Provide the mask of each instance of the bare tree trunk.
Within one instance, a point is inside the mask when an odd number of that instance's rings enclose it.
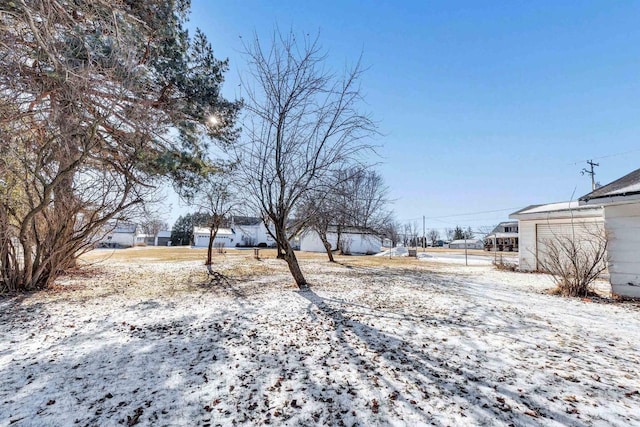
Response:
[[[295,281],[297,286],[301,289],[307,288],[308,284],[299,266],[298,261],[292,248],[288,242],[283,245],[285,247],[284,258],[288,265],[290,271]]]
[[[325,234],[319,233],[320,237],[321,240],[324,246],[328,256],[329,260],[329,262],[335,262],[331,245],[327,238]]]
[[[293,249],[290,243],[286,237],[286,232],[283,227],[279,227],[276,224],[276,230],[277,242],[280,247],[282,247],[284,261],[286,261],[290,271],[297,285],[300,289],[308,288],[308,284],[299,266],[297,258]],[[278,249],[279,253],[280,249]]]
[[[212,263],[212,253],[213,243],[217,234],[218,229],[216,226],[215,230],[212,226],[209,231],[210,231],[210,233],[207,251],[207,257],[205,265],[211,265]]]
[[[277,259],[286,259],[285,249],[284,249],[282,244],[278,241],[276,242],[277,248]]]

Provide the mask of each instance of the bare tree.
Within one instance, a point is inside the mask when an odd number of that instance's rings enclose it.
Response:
[[[494,226],[479,226],[477,229],[476,234],[480,235],[483,239],[493,232],[492,231],[498,226],[496,225],[492,225]]]
[[[455,235],[456,231],[455,229],[447,228],[445,228],[445,234],[447,241],[451,241],[454,240]]]
[[[406,246],[417,246],[419,232],[418,229],[418,225],[416,221],[410,222],[404,224],[403,229],[403,244]]]
[[[233,187],[232,180],[232,173],[228,170],[220,170],[218,173],[212,174],[205,180],[197,190],[196,195],[196,205],[201,213],[204,213],[208,219],[207,224],[209,231],[209,240],[205,265],[211,266],[212,262],[212,254],[213,244],[219,229],[229,218],[230,214],[237,205],[238,201],[236,196],[237,192]]]
[[[440,238],[440,232],[436,229],[430,229],[427,235],[428,240],[430,241],[432,246],[435,247],[437,242]]]
[[[160,231],[164,230],[168,230],[169,227],[167,222],[154,210],[148,210],[145,205],[145,209],[141,218],[140,225],[144,234],[151,236],[155,239],[158,235]]]
[[[353,167],[339,173],[339,178],[337,186],[338,203],[342,213],[342,221],[347,225],[373,229],[377,230],[381,228],[381,224],[385,223],[391,214],[387,207],[389,202],[388,195],[388,188],[384,183],[382,175],[375,170],[358,167]]]
[[[327,191],[310,193],[305,199],[301,215],[308,218],[308,228],[314,231],[319,237],[325,248],[330,262],[334,261],[333,252],[340,250],[343,255],[346,246],[342,244],[342,234],[347,230],[354,229],[381,237],[384,233],[384,228],[391,215],[387,208],[388,200],[387,196],[388,190],[384,183],[382,176],[376,171],[360,167],[350,167],[335,174],[334,182]],[[329,241],[329,232],[336,234],[335,248]]]
[[[297,214],[304,196],[310,192],[329,188],[335,171],[343,168],[370,147],[363,141],[375,131],[371,119],[358,111],[361,95],[358,84],[362,71],[359,64],[339,78],[325,69],[325,56],[316,39],[304,38],[299,40],[291,33],[284,35],[276,31],[269,47],[265,48],[257,37],[246,49],[252,81],[243,80],[243,90],[246,95],[246,115],[244,126],[247,143],[240,154],[245,185],[258,208],[273,226],[272,236],[282,252],[297,285],[304,288],[307,284],[292,247],[290,240],[302,230],[309,219]]]
[[[207,142],[231,143],[235,135],[233,122],[238,106],[219,97],[220,86],[226,63],[216,60],[204,35],[198,31],[191,40],[183,28],[188,12],[188,3],[151,0],[143,2],[95,0],[18,0],[0,3],[0,177],[0,236],[0,269],[3,273],[0,290],[28,290],[48,286],[104,233],[106,224],[113,220],[126,219],[145,201],[164,177],[169,176],[174,183],[187,185],[208,166]],[[224,123],[214,129],[207,125],[207,118],[214,114]]]
[[[606,269],[606,255],[608,239],[602,225],[590,223],[572,223],[571,233],[559,233],[541,242],[538,248],[537,258],[540,269],[551,274],[557,286],[556,292],[564,296],[579,297],[586,297],[592,291],[591,287],[594,282]]]
[[[307,223],[305,228],[301,234],[311,233],[315,232],[320,239],[324,247],[330,262],[335,262],[333,252],[338,249],[339,243],[339,238],[334,249],[328,237],[330,228],[332,225],[338,229],[336,220],[341,211],[337,207],[335,194],[329,193],[321,194],[311,193],[306,196],[302,207],[298,211],[298,215],[307,218]]]
[[[388,219],[383,223],[382,228],[382,234],[385,238],[390,240],[392,248],[395,247],[401,240],[401,225],[390,215]]]

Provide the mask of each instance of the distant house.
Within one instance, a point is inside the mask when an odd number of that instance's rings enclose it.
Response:
[[[257,217],[239,216],[233,216],[231,219],[231,223],[230,228],[235,232],[238,237],[236,244],[238,246],[266,246],[270,247],[275,246],[275,242],[269,233],[262,219]]]
[[[607,240],[608,268],[613,293],[624,296],[640,298],[640,168],[621,178],[595,190],[579,199],[581,209],[602,210],[605,231]]]
[[[219,228],[213,243],[214,246],[219,247],[234,247],[239,240],[235,232],[230,228]],[[210,236],[210,229],[205,227],[194,227],[193,231],[194,239],[194,247],[208,247]]]
[[[448,243],[448,248],[453,249],[465,249],[465,247],[468,249],[484,249],[484,241],[480,239],[460,239],[458,240],[454,240]]]
[[[381,238],[369,229],[353,227],[344,227],[340,233],[340,243],[342,252],[356,254],[372,254],[380,252],[383,243]],[[310,252],[324,252],[326,251],[318,233],[313,230],[309,229],[300,234],[300,250]],[[327,239],[332,246],[332,249],[337,249],[338,231],[336,226],[330,226],[327,235]]]
[[[491,251],[518,251],[518,221],[510,221],[506,222],[502,222],[495,227],[489,235],[485,236],[484,241],[484,249]]]
[[[106,232],[104,236],[99,240],[97,246],[102,247],[123,248],[136,246],[136,244],[138,233],[137,234],[138,229],[137,225],[132,223],[119,221],[120,222],[110,223],[105,226]]]
[[[543,266],[548,252],[547,248],[550,240],[560,237],[570,237],[575,240],[589,241],[591,230],[602,225],[604,219],[602,207],[598,206],[582,206],[576,201],[538,205],[532,205],[511,214],[509,218],[518,220],[519,230],[519,269],[525,271],[539,271],[544,270]]]

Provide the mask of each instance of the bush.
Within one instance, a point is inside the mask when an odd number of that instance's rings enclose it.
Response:
[[[585,297],[592,293],[592,285],[602,272],[606,270],[606,252],[608,239],[601,225],[593,225],[579,224],[574,226],[572,235],[557,235],[545,241],[539,253],[538,263],[544,271],[552,275],[556,284],[557,288],[553,293],[571,297]]]
[[[504,271],[516,271],[518,266],[517,264],[508,262],[505,262],[502,256],[499,257],[499,258],[493,261],[493,264],[497,270]]]

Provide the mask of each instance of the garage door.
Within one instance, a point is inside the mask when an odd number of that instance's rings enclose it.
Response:
[[[567,256],[559,247],[573,244],[572,242],[586,250],[590,247],[595,238],[594,236],[602,227],[602,223],[590,222],[586,222],[575,223],[567,222],[565,223],[542,223],[536,225],[536,269],[541,271],[545,270],[544,266],[548,264],[550,257],[556,257]]]

